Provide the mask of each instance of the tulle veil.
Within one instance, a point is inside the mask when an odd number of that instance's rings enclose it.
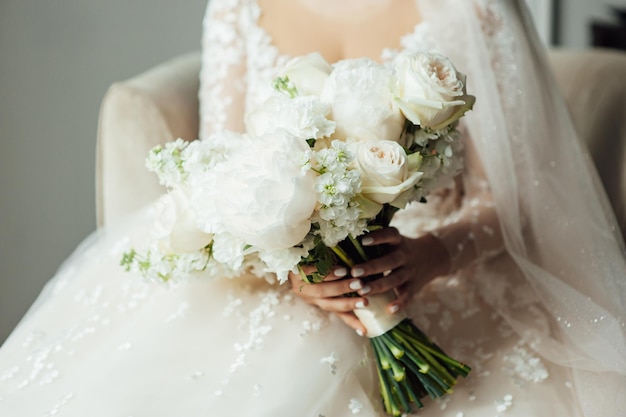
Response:
[[[439,47],[468,75],[468,91],[478,98],[474,111],[467,115],[467,125],[490,186],[506,251],[483,264],[477,276],[484,297],[545,359],[571,367],[579,400],[588,417],[617,416],[626,414],[626,340],[624,331],[626,270],[623,240],[608,201],[584,144],[578,139],[566,107],[547,64],[546,54],[535,31],[523,0],[481,1],[451,0],[417,0],[422,16],[437,28],[447,28],[437,33]],[[490,243],[475,239],[476,248],[486,250]]]

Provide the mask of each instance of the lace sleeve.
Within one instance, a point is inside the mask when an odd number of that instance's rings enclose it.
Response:
[[[211,0],[208,4],[203,24],[202,51],[202,65],[200,75],[200,88],[199,92],[200,112],[200,138],[205,138],[214,132],[225,129],[236,131],[243,131],[243,120],[246,84],[245,76],[246,72],[246,59],[245,38],[241,27],[244,5],[242,0]]]
[[[465,169],[458,181],[462,190],[462,199],[459,209],[448,216],[441,226],[429,232],[442,242],[450,255],[451,267],[453,271],[467,266],[487,257],[492,256],[502,251],[504,247],[498,217],[496,213],[490,188],[476,150],[472,142],[468,140],[465,149]]]

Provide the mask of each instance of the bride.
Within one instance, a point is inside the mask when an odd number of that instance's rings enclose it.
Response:
[[[364,56],[387,64],[401,51],[432,50],[448,55],[467,76],[469,92],[477,97],[477,106],[464,120],[465,169],[458,181],[430,197],[427,204],[414,204],[397,215],[391,228],[366,235],[363,244],[390,246],[390,254],[350,269],[335,268],[322,284],[308,286],[292,275],[290,285],[271,284],[252,275],[220,280],[195,279],[167,286],[148,283],[121,270],[118,262],[128,245],[146,239],[154,212],[150,206],[121,224],[101,230],[86,240],[68,260],[0,350],[0,416],[105,416],[109,417],[230,416],[384,416],[364,328],[351,311],[367,304],[370,295],[393,289],[399,297],[387,307],[391,315],[403,308],[415,323],[450,354],[474,368],[468,378],[460,380],[453,394],[436,401],[426,400],[421,416],[614,417],[626,415],[626,354],[624,288],[626,266],[623,243],[605,197],[568,120],[521,0],[211,0],[206,13],[201,80],[201,138],[223,129],[244,130],[243,113],[261,103],[270,91],[271,81],[289,58],[318,50],[329,62]],[[365,285],[367,276],[391,270],[391,274]],[[360,297],[340,296],[355,289]]]

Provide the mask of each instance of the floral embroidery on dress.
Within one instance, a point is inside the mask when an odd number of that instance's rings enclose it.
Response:
[[[219,131],[228,128],[241,131],[242,123],[236,119],[239,115],[235,108],[245,93],[244,65],[246,60],[245,49],[245,38],[243,34],[242,27],[244,0],[220,0],[209,2],[203,25],[202,49],[203,49],[200,79],[201,84],[199,92],[200,110],[200,137],[204,138],[209,136],[211,132]]]

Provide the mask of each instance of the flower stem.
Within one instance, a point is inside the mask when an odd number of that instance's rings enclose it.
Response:
[[[392,415],[391,394],[391,388],[385,371],[382,365],[381,351],[378,345],[379,341],[374,338],[371,341],[373,349],[376,355],[376,362],[378,373],[380,385],[380,391],[387,414]]]
[[[338,246],[335,246],[330,249],[349,267],[353,267],[355,263],[354,262],[342,248]]]
[[[429,353],[453,368],[453,371],[457,372],[464,377],[468,375],[471,370],[470,367],[460,362],[455,360],[447,355],[439,349],[428,344],[424,343],[424,341],[417,337],[418,335],[413,334],[405,329],[401,326],[398,326],[392,330],[398,331],[409,341],[414,345],[418,345],[420,348]]]
[[[362,261],[364,262],[369,260],[369,258],[365,252],[364,248],[363,247],[359,241],[351,235],[349,235],[349,239],[352,244],[358,253],[361,257]]]

